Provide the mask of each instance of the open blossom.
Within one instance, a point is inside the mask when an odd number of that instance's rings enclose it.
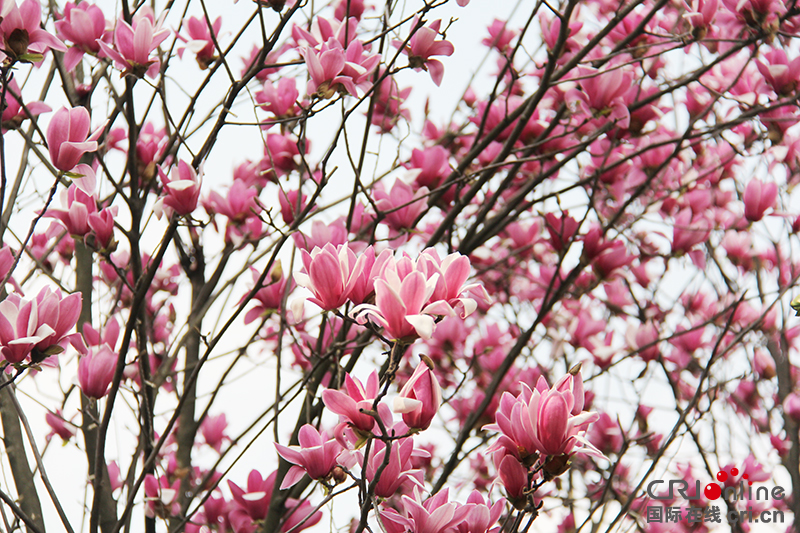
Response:
[[[146,75],[151,78],[155,78],[160,68],[160,60],[155,56],[150,57],[153,52],[170,34],[169,30],[161,27],[161,22],[156,23],[153,13],[149,8],[141,8],[134,17],[131,25],[121,18],[117,21],[114,33],[114,47],[110,46],[101,40],[96,41],[105,57],[113,60],[116,67],[122,71],[121,76],[132,75],[140,78]]]
[[[51,432],[47,435],[46,439],[49,440],[55,435],[59,436],[65,444],[74,436],[76,432],[72,424],[66,421],[63,417],[62,411],[58,409],[54,412],[48,411],[45,416],[45,421],[51,427]]]
[[[507,455],[511,455],[522,462],[535,452],[542,456],[569,455],[580,452],[600,457],[604,456],[583,436],[589,424],[600,418],[597,413],[583,411],[584,401],[584,390],[581,376],[568,373],[552,387],[548,388],[545,379],[541,376],[534,390],[530,389],[525,383],[521,383],[522,390],[516,398],[506,391],[501,398],[500,407],[495,416],[496,422],[484,427],[503,433],[487,451],[504,450]]]
[[[109,42],[112,33],[107,29],[107,22],[102,10],[99,6],[84,1],[77,4],[69,2],[65,5],[63,18],[55,22],[56,32],[62,39],[74,43],[64,55],[64,66],[66,70],[71,71],[76,67],[86,53],[94,55],[99,54],[100,48],[96,41]]]
[[[296,85],[296,79],[288,77],[281,77],[277,84],[277,88],[270,80],[265,80],[261,89],[255,95],[256,102],[266,111],[268,111],[278,118],[294,116],[297,112],[296,104],[299,94]]]
[[[477,308],[476,300],[463,294],[468,293],[486,303],[491,301],[482,285],[476,283],[464,284],[470,272],[469,259],[457,253],[450,254],[442,261],[434,250],[429,249],[422,252],[416,263],[406,256],[397,260],[387,260],[375,280],[375,304],[364,303],[354,308],[352,314],[358,322],[364,324],[368,320],[384,328],[384,334],[395,340],[407,340],[419,337],[429,339],[432,335],[436,317],[447,316],[459,316],[464,319]]]
[[[222,17],[217,17],[210,28],[205,18],[190,17],[184,21],[184,27],[188,34],[188,38],[181,34],[177,37],[187,45],[177,49],[180,58],[186,48],[195,53],[197,62],[202,69],[207,69],[216,60],[214,38],[219,34],[222,24]],[[213,29],[213,37],[211,32]]]
[[[228,424],[226,414],[222,413],[216,416],[206,416],[200,426],[200,432],[206,444],[218,452],[221,452],[222,446],[225,441],[230,439],[225,432]]]
[[[233,497],[234,509],[227,515],[235,532],[254,532],[258,529],[257,522],[262,521],[266,517],[272,497],[277,471],[263,478],[257,470],[252,470],[248,476],[246,491],[229,480],[228,483]],[[321,511],[313,512],[313,507],[309,501],[305,500],[301,502],[293,498],[286,498],[286,519],[282,522],[281,532],[287,532],[291,530],[298,532],[315,525],[322,519]],[[302,521],[303,525],[299,526]]]
[[[2,42],[0,49],[0,61],[7,59],[32,62],[42,61],[41,55],[49,48],[60,51],[66,51],[66,46],[57,38],[41,28],[41,5],[39,0],[25,0],[18,6],[14,0],[4,0],[0,5],[0,38]]]
[[[379,391],[379,380],[377,372],[373,371],[368,378],[365,387],[358,379],[352,378],[349,373],[345,375],[344,390],[325,389],[322,393],[322,400],[327,408],[340,416],[344,424],[348,424],[357,429],[366,432],[371,432],[375,424],[375,419],[370,415],[360,410],[372,410],[374,401]]]
[[[606,117],[611,121],[616,121],[620,127],[627,128],[630,124],[630,115],[626,99],[633,84],[633,74],[628,70],[620,68],[604,71],[600,71],[587,67],[578,67],[578,75],[582,78],[578,82],[581,90],[573,89],[568,92],[568,98],[576,104],[578,108],[585,116],[590,118],[600,116]]]
[[[151,474],[147,474],[144,481],[145,493],[145,500],[147,504],[145,511],[146,516],[163,518],[171,516],[177,516],[180,511],[180,505],[178,497],[181,480],[177,479],[170,484],[166,475],[157,478]]]
[[[415,487],[413,491],[413,498],[406,495],[401,496],[403,515],[391,508],[381,512],[381,518],[387,525],[387,529],[390,533],[406,531],[414,533],[432,533],[455,532],[455,526],[464,520],[470,511],[469,507],[460,505],[456,502],[449,502],[449,489],[445,489],[428,498],[423,503],[419,489]]]
[[[97,200],[93,195],[94,179],[75,179],[67,190],[63,203],[66,209],[48,209],[45,214],[46,217],[57,218],[72,236],[84,236],[91,231],[90,216],[97,214]]]
[[[425,199],[429,192],[428,187],[421,187],[415,191],[410,185],[400,179],[396,179],[391,189],[386,191],[381,182],[374,189],[375,204],[380,211],[385,213],[384,221],[392,230],[397,231],[411,229],[414,225],[418,216],[426,210],[427,206]]]
[[[429,301],[433,302],[441,300],[448,304],[456,315],[463,319],[473,313],[477,308],[477,298],[482,304],[491,304],[491,299],[481,283],[466,283],[471,271],[469,258],[458,253],[449,254],[444,259],[440,259],[435,249],[429,248],[421,253],[417,262],[416,269],[422,271],[429,279],[437,273],[436,285]],[[472,298],[464,296],[465,292],[476,298]]]
[[[422,272],[414,271],[401,280],[396,271],[387,269],[384,276],[375,280],[375,304],[362,304],[353,309],[352,314],[358,323],[363,324],[370,320],[377,325],[384,328],[384,335],[393,340],[407,340],[419,337],[430,339],[434,328],[434,316],[450,314],[451,310],[445,302],[439,301],[426,305],[436,287],[438,274],[428,280]]]
[[[256,302],[256,306],[249,310],[245,316],[244,323],[248,324],[256,320],[269,315],[276,310],[280,309],[288,280],[284,275],[281,266],[279,259],[270,269],[269,276],[265,281],[262,287],[254,295],[252,300]],[[254,284],[258,282],[262,274],[256,269],[252,267],[250,268]],[[243,303],[250,291],[240,299],[239,304]]]
[[[356,256],[346,243],[337,247],[327,243],[322,249],[316,248],[309,253],[302,249],[301,254],[305,272],[295,273],[294,277],[297,284],[310,290],[315,295],[308,300],[316,304],[324,310],[328,311],[339,308],[347,301],[349,295],[362,273],[364,266],[364,259]]]
[[[81,294],[76,293],[63,297],[60,291],[53,292],[46,286],[33,300],[26,300],[13,293],[0,303],[0,357],[12,364],[21,362],[30,356],[33,363],[39,363],[48,356],[60,353],[64,348],[64,344],[79,337],[78,333],[68,334],[77,322],[80,311]]]
[[[393,410],[398,413],[402,413],[405,424],[410,428],[423,430],[428,428],[442,401],[442,393],[438,382],[427,362],[423,361],[417,367],[409,380],[402,388],[398,397],[394,401]]]
[[[384,498],[388,498],[396,494],[403,485],[408,484],[421,485],[421,471],[413,467],[412,458],[415,454],[424,453],[424,450],[415,450],[413,438],[404,438],[391,443],[391,449],[389,453],[389,460],[380,475],[376,480],[376,474],[383,465],[385,456],[387,452],[386,445],[382,440],[374,440],[372,449],[364,467],[365,476],[375,487],[375,495]]]
[[[307,424],[300,428],[298,435],[299,446],[285,446],[275,443],[276,449],[281,456],[293,465],[287,473],[280,488],[285,489],[295,485],[307,473],[311,479],[325,481],[330,477],[337,464],[337,458],[343,447],[335,439],[325,440],[324,436],[319,433],[314,426]]]
[[[20,89],[15,79],[11,78],[8,82],[6,87],[4,105],[0,122],[0,127],[4,134],[6,129],[13,129],[19,127],[22,122],[28,118],[37,116],[42,113],[48,112],[52,110],[50,106],[40,101],[33,101],[25,102],[26,111],[21,104],[22,98]]]
[[[173,170],[171,178],[159,167],[159,174],[164,190],[165,195],[160,199],[164,207],[169,208],[168,213],[173,212],[179,216],[189,215],[197,208],[202,180],[202,174],[198,174],[189,164],[181,159],[176,169]]]
[[[103,127],[99,128],[89,136],[91,121],[89,113],[82,105],[71,108],[62,108],[53,115],[49,124],[46,137],[52,165],[61,171],[68,172],[74,169],[84,154],[88,152],[93,152],[97,150],[97,140],[102,133]]]
[[[326,99],[331,98],[338,92],[357,95],[357,86],[363,83],[378,63],[379,59],[378,55],[364,56],[360,42],[352,43],[346,51],[338,40],[331,38],[318,48],[304,46],[301,50],[301,54],[306,63],[310,78],[307,88],[308,95],[316,95]]]
[[[441,24],[441,20],[436,20],[426,27],[421,27],[412,35],[407,44],[402,50],[408,57],[410,67],[416,70],[423,70],[429,72],[434,83],[439,86],[443,78],[444,66],[438,59],[433,59],[432,56],[451,56],[454,51],[454,46],[447,40],[436,40]],[[403,44],[402,41],[394,41],[393,45],[399,48]],[[414,20],[414,28],[418,23],[418,19]]]

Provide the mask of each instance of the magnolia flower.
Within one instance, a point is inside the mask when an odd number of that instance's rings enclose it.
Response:
[[[0,356],[11,364],[20,363],[30,356],[33,363],[39,363],[47,357],[62,352],[65,343],[79,338],[78,333],[66,334],[76,324],[81,308],[81,294],[75,293],[62,298],[60,291],[53,293],[47,286],[32,300],[23,299],[13,292],[0,303]]]
[[[65,5],[63,18],[55,22],[56,31],[61,38],[74,44],[64,55],[64,68],[68,71],[72,71],[82,59],[85,53],[96,55],[101,50],[98,41],[106,42],[110,41],[110,33],[107,29],[107,22],[101,8],[93,4],[84,1],[77,4],[69,2]]]
[[[409,58],[409,66],[415,70],[423,70],[429,72],[434,83],[439,86],[443,78],[444,67],[440,61],[431,56],[451,56],[454,51],[454,46],[447,40],[436,40],[442,20],[436,20],[427,27],[421,27],[413,34],[408,43],[402,50]],[[396,41],[392,44],[398,48],[403,45],[401,41]],[[418,19],[415,19],[414,26],[418,25]]]
[[[60,221],[71,235],[76,236],[84,236],[91,230],[90,223],[90,217],[97,214],[97,202],[92,192],[83,186],[83,182],[75,179],[66,192],[66,198],[62,201],[65,205],[66,209],[48,209],[45,213],[45,217],[49,217],[54,218]]]
[[[198,174],[189,164],[181,160],[176,169],[173,170],[171,179],[159,166],[159,174],[164,190],[165,195],[160,198],[161,205],[153,208],[158,213],[162,205],[168,208],[167,213],[173,212],[180,216],[190,215],[197,208],[202,180],[202,173]]]
[[[82,392],[88,397],[98,399],[105,396],[112,381],[118,360],[118,356],[110,349],[108,345],[104,344],[97,349],[80,358],[78,372],[78,381]]]
[[[41,26],[41,5],[39,0],[25,0],[18,6],[14,0],[6,0],[0,3],[0,38],[2,42],[0,49],[0,62],[8,57],[14,60],[33,62],[42,62],[42,54],[49,48],[60,51],[66,51],[66,46],[58,39],[46,31]]]
[[[345,375],[344,391],[327,389],[322,392],[322,399],[326,407],[331,411],[339,415],[343,419],[343,423],[349,424],[359,430],[367,432],[371,432],[375,424],[375,419],[370,415],[360,410],[371,410],[375,399],[379,391],[379,380],[377,372],[373,371],[368,378],[366,387],[357,379],[352,378],[349,374]]]
[[[364,269],[364,257],[358,258],[346,243],[336,247],[328,243],[321,249],[316,247],[310,254],[304,250],[301,251],[304,268],[304,272],[294,274],[294,278],[297,284],[310,290],[315,295],[308,300],[327,311],[336,309],[343,305],[356,284]],[[300,312],[295,314],[300,317]]]
[[[323,481],[329,478],[337,464],[337,458],[343,447],[335,439],[325,440],[313,425],[306,424],[300,428],[298,435],[299,446],[285,446],[275,443],[276,450],[281,456],[293,465],[285,476],[280,488],[285,489],[295,485],[307,473],[310,478]]]
[[[599,418],[598,413],[582,411],[584,403],[584,393],[582,379],[579,373],[575,376],[570,372],[549,389],[544,378],[540,377],[535,389],[531,390],[525,383],[521,383],[522,390],[516,398],[507,392],[501,397],[499,408],[495,416],[496,422],[484,427],[503,433],[496,442],[490,446],[487,452],[501,450],[521,461],[536,453],[545,456],[570,455],[580,452],[599,457],[605,457],[583,436],[588,425]]]
[[[774,183],[764,183],[757,178],[749,180],[744,192],[743,198],[745,209],[745,217],[752,222],[756,222],[761,220],[767,210],[774,206],[778,193],[778,186]]]
[[[426,305],[436,288],[438,273],[427,280],[422,272],[412,271],[402,281],[394,269],[386,269],[384,276],[375,280],[375,304],[361,304],[353,309],[352,314],[358,323],[363,324],[370,320],[377,325],[384,328],[384,334],[392,340],[409,340],[418,337],[430,340],[434,327],[434,316],[446,316],[452,313],[451,307],[445,301],[439,301]]]
[[[52,165],[61,171],[68,172],[77,166],[81,157],[88,152],[93,152],[97,150],[97,140],[105,128],[101,127],[89,136],[91,120],[89,113],[84,107],[78,106],[69,109],[62,108],[54,114],[49,124],[46,137]]]
[[[428,364],[424,359],[416,368],[408,382],[403,386],[398,397],[394,399],[393,410],[398,413],[402,413],[404,422],[408,427],[423,430],[428,428],[442,401],[442,392],[437,380]]]
[[[114,33],[114,46],[112,47],[99,39],[96,41],[104,56],[114,61],[116,67],[122,71],[120,76],[131,75],[141,78],[146,74],[149,78],[155,78],[160,68],[160,60],[156,57],[151,57],[152,52],[170,35],[170,30],[161,27],[161,22],[155,23],[153,12],[142,7],[134,18],[131,25],[121,18],[117,22]]]
[[[214,39],[219,33],[222,25],[222,17],[217,17],[210,28],[205,18],[189,17],[184,22],[184,27],[188,34],[188,38],[179,34],[177,38],[186,43],[186,46],[178,48],[178,55],[182,58],[184,50],[188,49],[195,53],[197,62],[202,69],[207,69],[216,59],[215,55],[216,51]]]

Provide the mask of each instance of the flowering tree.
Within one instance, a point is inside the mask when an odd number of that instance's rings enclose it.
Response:
[[[488,4],[483,0],[417,2],[233,0],[76,1],[0,0],[0,226],[3,297],[0,303],[0,414],[4,450],[0,516],[7,531],[298,532],[304,529],[428,533],[560,531],[745,531],[757,520],[791,524],[800,509],[800,406],[797,323],[791,313],[792,289],[800,274],[796,185],[800,179],[800,45],[800,9],[794,0],[570,0]]]

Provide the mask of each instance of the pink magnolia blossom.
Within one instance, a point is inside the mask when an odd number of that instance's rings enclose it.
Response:
[[[787,56],[785,51],[781,49],[772,49],[763,55],[764,62],[757,60],[755,62],[759,72],[763,75],[766,82],[778,95],[789,95],[795,91],[800,77],[800,57],[790,61]]]
[[[297,284],[310,290],[315,295],[308,300],[327,311],[335,310],[344,304],[361,275],[364,267],[364,257],[358,258],[346,243],[337,247],[327,243],[322,249],[315,248],[310,254],[304,250],[301,251],[304,271],[293,275]]]
[[[421,253],[417,262],[416,269],[422,271],[430,280],[434,275],[438,275],[435,288],[428,301],[431,304],[438,301],[445,301],[453,312],[447,314],[454,314],[463,319],[470,315],[477,309],[478,301],[486,305],[491,304],[491,299],[481,283],[466,283],[471,271],[469,258],[458,253],[450,254],[441,260],[436,250],[428,248]],[[475,298],[463,296],[468,293]]]
[[[702,39],[714,21],[717,13],[719,0],[692,0],[690,6],[688,2],[685,3],[687,11],[683,16],[695,30],[694,34],[698,39]]]
[[[144,483],[146,508],[145,511],[146,516],[164,518],[178,515],[180,511],[180,505],[178,501],[178,497],[181,481],[180,479],[176,479],[170,484],[166,476],[161,476],[158,478],[151,474],[146,474]]]
[[[421,485],[420,475],[422,472],[412,467],[412,456],[417,452],[414,448],[414,442],[412,438],[404,438],[391,443],[391,450],[389,450],[389,460],[385,467],[382,471],[380,477],[376,478],[378,471],[382,466],[387,452],[386,444],[380,440],[374,440],[372,450],[364,468],[365,477],[375,486],[374,494],[382,498],[388,498],[396,494],[403,485]]]
[[[324,248],[328,243],[336,247],[348,243],[348,232],[346,226],[346,220],[341,217],[330,224],[326,224],[320,220],[313,220],[311,224],[311,230],[310,234],[299,232],[293,233],[293,239],[295,244],[299,249],[311,252],[315,248]]]
[[[307,196],[296,190],[285,192],[282,190],[278,193],[278,197],[282,219],[290,227],[294,222],[297,216],[305,210],[307,206]]]
[[[770,208],[774,206],[778,193],[778,189],[777,184],[771,182],[767,183],[763,183],[760,179],[756,178],[750,180],[745,189],[743,197],[745,208],[745,217],[752,222],[760,221],[764,216],[766,211]]]
[[[173,169],[171,179],[159,166],[159,174],[164,190],[165,195],[160,200],[165,208],[168,215],[174,213],[180,216],[190,215],[197,208],[202,180],[202,173],[198,174],[189,164],[182,160],[180,160],[176,169]]]
[[[375,204],[379,210],[385,214],[384,222],[395,232],[413,227],[419,215],[427,209],[425,198],[430,191],[425,187],[421,187],[414,191],[412,187],[401,179],[396,179],[390,191],[386,191],[381,182],[375,187],[374,192]]]
[[[18,6],[14,0],[5,0],[0,10],[4,16],[0,16],[0,38],[2,38],[2,45],[0,53],[0,60],[8,59],[31,62],[38,62],[42,60],[41,56],[48,49],[66,51],[66,46],[58,39],[42,28],[41,5],[38,0],[25,0]]]
[[[630,115],[625,97],[628,96],[633,83],[633,73],[629,70],[620,68],[604,71],[600,71],[587,67],[578,67],[578,73],[581,78],[578,83],[582,90],[572,89],[568,94],[568,98],[576,103],[579,110],[588,118],[605,117],[611,121],[616,121],[621,128],[628,128],[630,124]]]
[[[337,40],[343,49],[348,47],[353,40],[355,40],[358,34],[358,21],[352,16],[347,22],[335,20],[331,20],[324,17],[315,17],[312,22],[310,32],[298,25],[294,25],[292,29],[292,36],[298,47],[307,46],[318,48],[331,39]]]
[[[100,51],[99,41],[107,43],[111,37],[111,32],[107,29],[108,25],[102,10],[99,6],[84,1],[77,4],[69,2],[65,5],[63,18],[55,22],[57,34],[63,39],[73,43],[64,55],[64,66],[66,70],[71,71],[76,67],[86,53],[97,55]]]
[[[505,454],[501,449],[493,454],[493,458],[498,475],[498,479],[505,489],[510,502],[515,508],[520,509],[524,508],[527,503],[527,496],[526,492],[529,488],[528,475],[527,469],[512,455]]]
[[[351,313],[358,323],[364,324],[369,320],[384,329],[384,335],[393,340],[407,341],[419,337],[430,339],[435,325],[434,316],[447,315],[452,314],[452,309],[444,300],[426,304],[437,287],[438,273],[429,279],[420,271],[412,271],[402,280],[394,269],[387,269],[382,277],[375,280],[375,304],[362,304],[353,309]]]
[[[694,246],[706,240],[710,234],[711,224],[703,214],[699,214],[693,215],[691,210],[687,208],[682,210],[676,215],[673,230],[672,251],[675,253],[687,253],[691,251]]]
[[[92,230],[89,223],[91,216],[97,214],[97,202],[93,194],[93,179],[86,184],[81,180],[75,180],[67,190],[63,203],[66,209],[48,209],[44,216],[58,219],[64,226],[70,235],[83,237]]]
[[[358,379],[352,378],[349,373],[345,375],[344,391],[327,389],[322,392],[322,399],[326,407],[334,413],[340,415],[343,424],[347,424],[363,432],[371,432],[375,424],[375,419],[370,415],[360,410],[371,411],[379,390],[379,380],[377,372],[373,371],[368,378],[365,387]]]
[[[491,505],[486,501],[478,490],[473,490],[467,499],[467,503],[463,507],[467,510],[462,521],[457,525],[458,533],[487,533],[494,530],[495,525],[504,511],[505,503],[503,498],[499,498],[495,503]]]
[[[420,27],[411,37],[402,51],[408,56],[409,66],[415,70],[423,70],[429,72],[434,83],[439,86],[443,78],[444,66],[438,59],[433,59],[432,56],[451,56],[454,51],[454,46],[447,40],[436,40],[441,24],[441,20],[436,20],[426,27]],[[396,41],[392,43],[396,48],[402,46],[402,41]],[[415,18],[413,28],[419,24],[419,20]]]
[[[400,89],[395,79],[391,76],[385,76],[376,90],[375,105],[372,116],[372,124],[378,126],[381,132],[387,133],[391,131],[394,127],[401,119],[410,120],[410,112],[402,106],[413,90],[409,87]],[[381,71],[381,76],[384,72],[385,71]]]
[[[275,472],[263,479],[257,470],[252,470],[248,476],[247,485],[247,491],[241,488],[230,480],[228,482],[234,501],[234,508],[228,516],[235,532],[255,532],[258,526],[256,522],[263,521],[268,511],[277,473]],[[311,503],[307,501],[300,502],[289,497],[286,501],[286,518],[281,527],[281,531],[285,533],[292,530],[297,532],[315,525],[322,519],[321,511],[314,512]],[[303,526],[296,528],[300,523],[304,521]]]
[[[95,213],[90,213],[88,219],[88,224],[94,234],[95,239],[94,241],[95,245],[99,250],[112,251],[116,248],[116,242],[114,239],[114,218],[117,214],[118,210],[118,206],[112,206]]]
[[[287,278],[284,275],[279,261],[273,265],[266,280],[265,278],[265,285],[256,292],[252,299],[257,303],[255,307],[249,310],[245,316],[244,323],[248,324],[256,320],[267,316],[271,313],[281,308],[284,295],[286,291]],[[251,266],[251,270],[254,284],[261,276],[261,272]],[[246,293],[242,298],[239,303],[243,303],[247,296]]]
[[[5,94],[4,106],[0,120],[0,126],[3,134],[8,129],[13,129],[19,127],[23,121],[31,117],[35,117],[42,113],[48,112],[53,109],[43,102],[37,101],[26,102],[27,114],[21,103],[22,98],[20,89],[15,79],[11,78],[7,84]]]
[[[379,55],[364,55],[364,49],[360,41],[354,41],[345,50],[337,39],[331,37],[318,48],[309,46],[301,47],[301,54],[306,63],[310,78],[307,89],[308,95],[316,95],[324,99],[332,98],[337,92],[353,95],[357,95],[357,86],[362,85],[368,81],[368,76],[374,69],[379,61]]]
[[[78,372],[78,381],[82,392],[88,397],[98,399],[105,396],[113,378],[117,363],[118,357],[111,349],[108,345],[104,344],[98,348],[92,350],[86,355],[80,358]]]
[[[402,413],[404,422],[409,428],[423,430],[428,428],[442,401],[442,393],[438,382],[427,362],[423,361],[417,367],[409,380],[400,391],[399,396],[394,399],[393,410],[398,413]]]
[[[239,179],[234,179],[229,189],[226,194],[222,195],[215,191],[210,192],[207,200],[203,202],[204,207],[210,216],[219,214],[226,217],[235,224],[240,224],[252,217],[256,217],[261,210],[256,200],[259,192],[254,188],[250,187]]]
[[[365,0],[337,0],[334,17],[337,21],[341,21],[352,18],[360,22],[362,16],[366,9]]]
[[[575,376],[569,372],[549,389],[544,378],[540,377],[535,389],[531,390],[525,383],[521,383],[522,390],[516,398],[507,392],[501,397],[500,407],[495,416],[496,422],[484,427],[503,433],[496,442],[489,447],[488,452],[503,450],[520,461],[537,452],[543,456],[583,453],[599,457],[604,456],[583,436],[588,425],[600,418],[597,413],[583,411],[584,403],[584,393],[582,379],[579,373]]]
[[[183,52],[187,49],[195,53],[196,59],[201,69],[205,70],[216,61],[214,39],[219,34],[222,24],[222,18],[217,16],[210,28],[205,18],[190,17],[184,21],[184,27],[189,37],[179,34],[177,37],[187,45],[178,49],[179,58],[183,56]]]
[[[256,102],[266,111],[268,111],[278,118],[290,117],[295,116],[297,109],[296,103],[299,96],[295,78],[287,77],[281,77],[276,86],[268,80],[265,80],[260,90],[255,95]]]
[[[362,252],[361,257],[364,257],[364,267],[353,288],[348,298],[355,304],[360,304],[365,302],[374,294],[375,286],[375,281],[384,269],[392,260],[392,255],[391,251],[387,249],[377,255],[373,247],[369,246]]]
[[[206,444],[208,445],[219,453],[222,449],[223,443],[230,440],[225,431],[228,425],[227,418],[223,412],[215,416],[206,416],[200,426],[200,432]]]
[[[51,427],[51,431],[46,438],[48,440],[57,434],[62,440],[65,445],[76,433],[73,425],[64,419],[60,409],[53,412],[48,411],[45,416],[45,421]]]
[[[783,402],[783,409],[786,414],[796,422],[800,422],[800,394],[793,392],[788,394]]]
[[[293,465],[285,476],[280,488],[285,489],[295,485],[307,473],[312,480],[326,481],[332,476],[334,468],[337,464],[337,458],[343,447],[335,439],[325,440],[324,436],[319,433],[314,426],[307,424],[300,428],[298,435],[299,446],[285,446],[275,443],[278,454]]]
[[[79,162],[81,157],[88,152],[93,152],[97,150],[97,141],[104,128],[99,128],[89,136],[91,121],[89,113],[82,105],[70,109],[62,108],[53,115],[49,124],[47,132],[47,143],[52,164],[59,170],[66,172],[73,170]]]
[[[150,57],[153,52],[170,34],[169,30],[161,27],[161,22],[156,23],[153,13],[147,8],[141,8],[134,17],[131,25],[121,18],[117,21],[114,33],[114,47],[110,46],[101,40],[96,41],[100,47],[103,56],[113,60],[116,66],[121,72],[121,76],[130,75],[141,78],[146,74],[149,78],[155,78],[160,68],[160,60],[156,57]]]
[[[413,498],[406,495],[401,496],[403,515],[390,508],[381,513],[381,518],[391,524],[390,529],[401,532],[406,531],[413,533],[436,533],[455,532],[455,526],[464,520],[470,509],[455,502],[449,502],[449,488],[439,492],[422,502],[419,488],[415,487],[413,491]]]
[[[495,18],[487,29],[489,33],[489,37],[484,38],[481,42],[485,46],[494,48],[500,52],[505,53],[511,42],[516,36],[518,32],[514,30],[507,29],[507,23],[499,19]]]
[[[54,293],[46,286],[33,300],[26,300],[13,293],[0,303],[0,356],[10,363],[15,364],[21,362],[30,356],[33,363],[40,362],[50,355],[54,355],[63,351],[65,343],[79,339],[79,334],[67,334],[76,324],[80,311],[81,294],[76,293],[63,297],[59,290]]]

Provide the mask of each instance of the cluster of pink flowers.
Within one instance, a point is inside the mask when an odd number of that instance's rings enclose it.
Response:
[[[370,75],[380,61],[380,54],[369,54],[370,47],[357,39],[358,19],[352,18],[345,22],[331,21],[322,17],[314,18],[312,32],[307,31],[299,26],[293,26],[292,34],[308,69],[310,79],[307,88],[307,94],[316,95],[324,99],[332,98],[337,92],[357,96],[359,87],[366,88],[370,83]]]
[[[34,299],[25,299],[14,293],[8,295],[0,304],[0,355],[6,363],[17,364],[28,360],[34,363],[40,363],[48,357],[61,353],[69,342],[79,342],[79,334],[70,332],[77,322],[80,311],[81,294],[77,293],[65,296],[59,291],[53,292],[48,288],[43,288]]]
[[[578,370],[567,374],[550,388],[541,376],[534,390],[521,382],[521,392],[515,397],[507,392],[502,395],[494,423],[483,427],[502,433],[486,452],[491,453],[500,478],[510,498],[515,504],[524,503],[532,478],[541,475],[553,477],[561,474],[567,463],[562,457],[568,458],[578,452],[604,458],[603,454],[584,437],[588,425],[600,418],[597,413],[584,411],[584,393],[582,377]]]
[[[359,257],[346,243],[335,247],[329,243],[321,249],[316,248],[310,253],[303,251],[304,272],[294,274],[297,284],[310,290],[315,295],[309,300],[327,311],[337,309],[349,301],[357,305],[350,313],[362,325],[369,321],[383,328],[384,333],[390,340],[412,340],[418,337],[430,338],[433,332],[436,317],[457,315],[464,319],[478,307],[477,299],[488,304],[490,300],[487,293],[479,283],[466,283],[470,273],[469,259],[456,253],[441,259],[435,250],[429,249],[422,252],[416,261],[405,255],[397,260],[387,249],[377,255],[370,245]],[[363,303],[374,293],[375,304]]]

